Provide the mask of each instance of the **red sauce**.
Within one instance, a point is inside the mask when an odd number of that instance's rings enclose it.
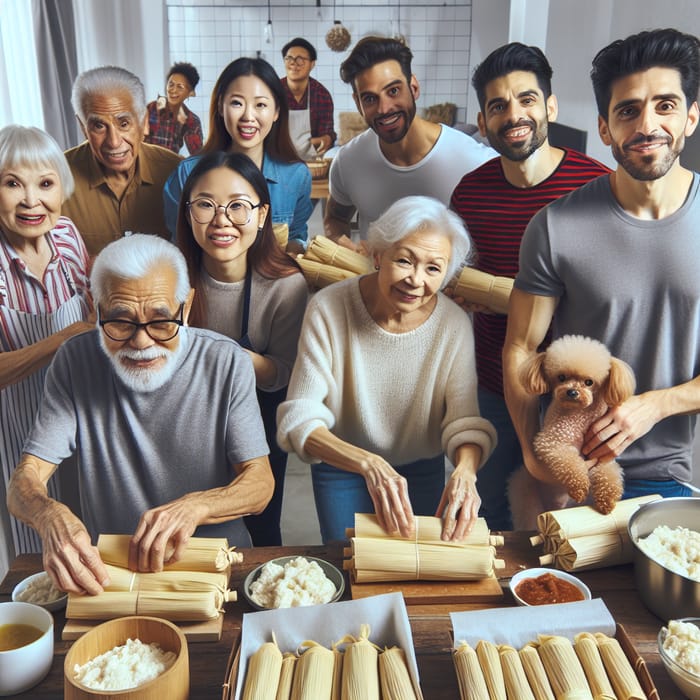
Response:
[[[546,573],[534,578],[528,578],[521,581],[515,588],[516,594],[525,602],[530,605],[538,605],[578,601],[584,599],[583,593],[577,586],[550,573]]]

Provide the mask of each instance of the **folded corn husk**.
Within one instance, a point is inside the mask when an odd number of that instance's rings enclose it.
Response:
[[[457,649],[453,652],[453,662],[455,666],[458,682],[461,700],[490,700],[489,696],[489,692],[479,660],[475,651],[466,641],[462,641]]]
[[[317,235],[311,240],[303,259],[334,266],[355,273],[356,275],[368,273],[371,269],[371,262],[369,258],[363,255],[342,246],[321,235]]]
[[[507,314],[509,298],[513,287],[514,280],[510,278],[497,276],[469,267],[464,267],[456,279],[448,285],[452,289],[454,296],[463,297],[467,302],[485,306],[492,311],[502,314]]]
[[[527,678],[531,689],[536,700],[555,700],[548,678],[535,644],[531,642],[523,646],[519,651],[519,655]]]
[[[516,698],[519,700],[536,700],[532,690],[531,689],[520,657],[517,650],[513,647],[508,645],[499,645],[498,649],[506,690],[506,694],[508,698]]]
[[[538,651],[555,697],[559,700],[593,700],[584,671],[569,639],[561,636],[551,635],[538,635]]]
[[[380,700],[380,690],[378,664],[379,648],[373,643],[369,641],[370,628],[368,624],[361,624],[358,638],[349,636],[340,641],[347,644],[345,649],[342,667],[341,700]]]
[[[356,273],[334,266],[307,259],[299,254],[296,259],[308,284],[317,289],[323,288],[333,283],[356,276]]]
[[[130,591],[107,591],[94,596],[69,594],[65,617],[73,619],[108,620],[130,615],[142,615],[160,617],[174,622],[181,621],[202,621],[216,618],[223,609],[223,604],[227,600],[225,594],[219,591],[194,592]]]
[[[280,223],[272,223],[273,232],[277,241],[281,248],[285,249],[287,245],[288,241],[289,228],[287,223],[282,222]]]
[[[385,648],[379,656],[378,663],[382,700],[418,700],[411,679],[404,650],[395,646],[390,648]]]
[[[504,677],[497,646],[492,643],[481,639],[477,644],[475,651],[489,692],[489,697],[493,700],[507,700],[507,695]]]
[[[311,640],[302,643],[299,647],[307,649],[300,656],[296,663],[292,686],[292,692],[291,697],[297,700],[318,700],[322,698],[330,698],[333,682],[335,660],[333,651]]]
[[[613,690],[600,655],[596,638],[592,633],[584,632],[574,636],[574,649],[580,661],[595,700],[616,700],[616,695]]]
[[[595,535],[574,538],[562,541],[554,553],[545,554],[539,558],[540,564],[544,566],[554,564],[557,568],[567,571],[576,571],[617,565],[631,562],[633,558],[633,546],[628,536],[618,533]]]
[[[595,636],[602,661],[615,693],[620,700],[646,700],[646,696],[629,661],[620,645],[618,640],[601,633],[596,633]]]
[[[219,572],[227,571],[231,564],[240,563],[243,559],[243,555],[235,551],[235,547],[229,547],[227,538],[213,538],[193,537],[188,541],[187,546],[181,558],[176,562],[165,564],[163,568],[167,571],[190,571]],[[97,548],[104,563],[128,569],[128,559],[130,536],[118,534],[101,534],[98,539]]]
[[[227,594],[227,600],[236,599],[235,591],[228,591],[228,575],[225,571],[216,573],[196,571],[166,571],[155,573],[147,573],[135,572],[111,565],[105,565],[110,578],[110,584],[103,590],[112,592],[121,591],[157,591],[166,592],[185,591],[196,592],[217,591]]]
[[[283,656],[276,641],[263,643],[250,657],[247,668],[242,700],[275,700],[279,686],[283,663]]]

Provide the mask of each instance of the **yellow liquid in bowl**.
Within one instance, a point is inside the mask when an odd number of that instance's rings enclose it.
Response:
[[[38,628],[31,625],[14,623],[8,624],[0,625],[0,652],[5,651],[13,650],[34,642],[42,636],[43,632]]]

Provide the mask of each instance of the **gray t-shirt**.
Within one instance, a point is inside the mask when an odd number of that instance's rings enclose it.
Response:
[[[101,533],[133,533],[143,512],[192,492],[226,486],[235,476],[231,465],[269,453],[257,401],[252,363],[247,353],[231,340],[208,330],[187,328],[187,345],[174,376],[161,387],[149,392],[129,391],[113,372],[110,360],[99,346],[97,330],[67,340],[58,351],[47,373],[44,399],[24,450],[55,465],[77,452],[80,499],[84,521],[93,539]],[[224,523],[199,527],[196,536],[228,537],[230,545],[250,546],[250,540],[242,518]]]
[[[608,175],[600,177],[548,205],[534,216],[525,232],[520,251],[520,270],[514,286],[528,293],[559,298],[553,321],[553,337],[571,333],[592,336],[607,345],[613,355],[627,361],[636,373],[637,393],[674,386],[695,378],[700,372],[700,229],[699,177],[696,172],[686,200],[681,209],[661,220],[641,220],[627,214],[613,196]],[[676,415],[659,422],[649,433],[633,443],[619,458],[628,479],[692,478],[692,445],[696,416]]]

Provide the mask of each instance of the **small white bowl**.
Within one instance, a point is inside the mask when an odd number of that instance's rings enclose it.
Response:
[[[0,696],[11,695],[25,691],[39,683],[47,674],[52,665],[54,648],[54,623],[52,614],[37,605],[20,602],[0,602],[0,625],[11,624],[25,624],[33,626],[41,630],[43,634],[37,640],[21,647],[0,652]]]
[[[516,573],[511,579],[509,584],[512,595],[518,605],[527,606],[531,605],[520,598],[516,591],[518,585],[525,579],[536,578],[544,574],[550,574],[564,581],[566,581],[576,586],[581,591],[584,600],[591,600],[592,597],[590,589],[578,578],[566,572],[549,568],[531,568]],[[547,604],[546,602],[541,604]]]
[[[662,646],[668,632],[667,627],[662,627],[659,632],[658,637],[658,651],[664,665],[670,677],[676,685],[689,700],[700,700],[700,676],[690,672],[685,669],[669,656]],[[700,626],[700,618],[677,618],[683,622],[689,622]]]
[[[16,585],[12,593],[12,600],[15,602],[29,602],[27,601],[22,601],[20,597],[27,587],[34,582],[42,581],[49,578],[49,574],[43,571],[26,578]],[[61,597],[49,602],[42,602],[38,601],[31,603],[44,608],[49,611],[56,611],[66,607],[68,595],[64,593]]]

